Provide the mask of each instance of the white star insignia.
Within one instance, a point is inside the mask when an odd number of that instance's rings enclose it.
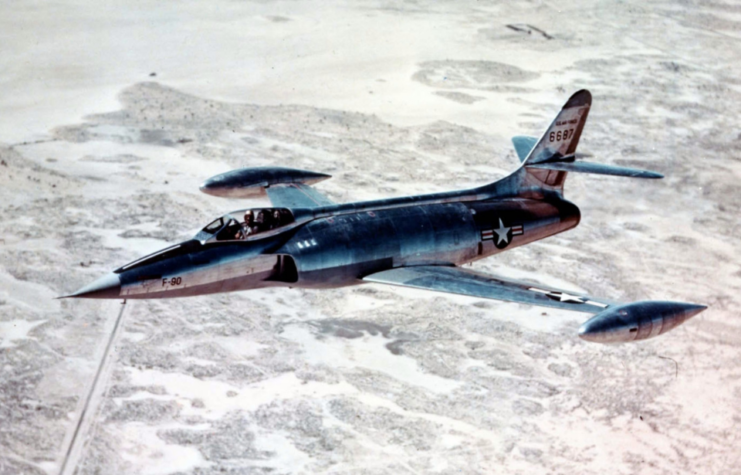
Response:
[[[560,302],[565,302],[584,303],[583,299],[577,296],[561,292],[553,292],[548,296],[551,296],[559,299]]]
[[[499,219],[499,228],[495,228],[494,231],[496,232],[498,240],[497,239],[497,244],[501,244],[502,242],[507,243],[509,242],[508,238],[508,234],[511,228],[509,227],[505,227],[500,217]]]
[[[593,305],[600,306],[604,308],[606,305],[591,301],[587,302],[584,298],[577,296],[558,291],[548,291],[532,287],[527,290],[537,292],[543,294],[552,299],[560,302],[571,303],[576,303],[580,304],[589,303]]]

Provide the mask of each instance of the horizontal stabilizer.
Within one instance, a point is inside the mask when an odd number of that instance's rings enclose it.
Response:
[[[589,173],[596,174],[640,178],[659,179],[664,176],[656,172],[617,166],[596,163],[576,161],[554,161],[549,162],[525,165],[528,168],[533,168],[571,172]]]
[[[526,136],[516,136],[512,137],[512,141],[515,148],[517,154],[521,163],[526,159],[530,152],[538,142],[538,138],[534,137]]]
[[[526,136],[516,136],[511,139],[512,141],[518,156],[521,162],[525,160],[538,141],[538,137]],[[572,156],[575,158],[581,158],[592,157],[592,153],[583,153],[577,152]]]

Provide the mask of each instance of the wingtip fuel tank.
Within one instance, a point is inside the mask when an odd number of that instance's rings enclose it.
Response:
[[[262,196],[266,188],[272,185],[296,183],[311,185],[331,177],[325,174],[311,171],[280,167],[254,167],[234,170],[211,177],[199,186],[200,190],[209,195],[232,198],[251,198]]]
[[[588,341],[602,343],[612,343],[636,341],[655,337],[672,329],[706,309],[705,305],[678,302],[658,301],[643,301],[611,307],[582,324],[579,330],[579,337]]]

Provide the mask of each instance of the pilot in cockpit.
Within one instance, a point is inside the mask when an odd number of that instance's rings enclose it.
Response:
[[[280,226],[281,218],[280,211],[276,209],[273,212],[272,218],[272,222],[270,228],[271,230]]]
[[[255,234],[254,233],[253,227],[254,223],[254,216],[252,210],[247,210],[244,215],[244,231],[245,235]]]
[[[259,210],[261,211],[258,211],[254,221],[253,234],[264,230],[265,220],[265,213],[263,210]]]

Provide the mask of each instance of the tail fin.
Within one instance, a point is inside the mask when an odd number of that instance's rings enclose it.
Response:
[[[588,90],[580,90],[571,96],[542,136],[532,148],[523,161],[526,172],[525,182],[528,189],[537,188],[543,191],[563,194],[563,185],[567,175],[566,171],[535,168],[529,166],[573,158],[591,106],[592,97]],[[520,138],[521,147],[523,142]]]
[[[522,165],[510,175],[487,185],[473,189],[477,196],[486,197],[482,199],[513,196],[528,197],[534,199],[542,199],[553,194],[563,198],[563,185],[568,172],[576,172],[640,178],[664,178],[660,173],[610,165],[585,162],[577,159],[592,155],[577,153],[576,151],[591,105],[591,93],[586,90],[580,90],[571,96],[540,139],[526,136],[517,136],[512,139],[515,148]]]
[[[533,137],[514,137],[513,141],[515,148],[523,163],[525,175],[522,185],[523,191],[537,189],[541,191],[562,193],[567,172],[578,172],[640,178],[663,178],[660,174],[650,171],[579,161],[574,160],[579,157],[576,151],[579,140],[587,119],[592,99],[590,92],[586,90],[580,90],[571,96],[562,109],[536,144]],[[526,147],[531,147],[529,152],[525,152]]]
[[[572,95],[540,139],[532,149],[524,161],[525,165],[541,163],[553,160],[557,160],[574,155],[591,106],[592,97],[589,91],[581,90]]]

